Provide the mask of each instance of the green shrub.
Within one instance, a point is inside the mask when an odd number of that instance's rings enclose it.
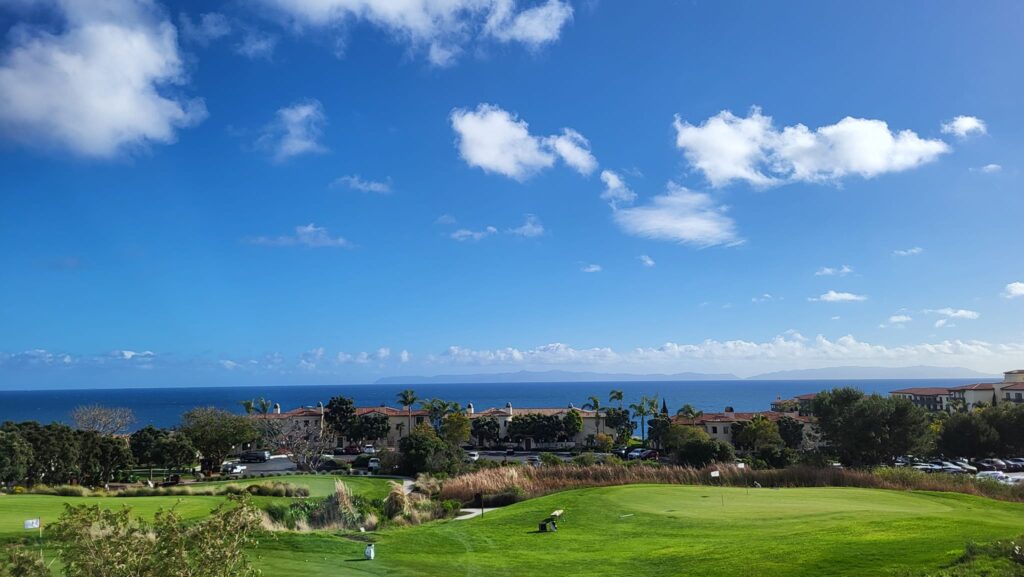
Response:
[[[596,459],[593,453],[582,453],[572,458],[572,464],[578,466],[592,466],[596,464]]]

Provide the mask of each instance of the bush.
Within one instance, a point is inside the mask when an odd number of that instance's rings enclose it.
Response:
[[[592,466],[596,464],[596,459],[592,453],[583,453],[578,455],[572,459],[572,464],[578,466],[584,466],[582,467]]]
[[[555,466],[562,465],[563,463],[562,459],[556,455],[552,453],[548,452],[541,452],[539,456],[541,464],[547,466]]]

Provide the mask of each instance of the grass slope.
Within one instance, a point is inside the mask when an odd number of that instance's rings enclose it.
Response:
[[[243,479],[232,481],[218,481],[190,484],[189,486],[199,489],[212,486],[232,484],[243,486],[258,484],[262,485],[280,482],[309,487],[311,497],[325,497],[333,493],[335,488],[335,482],[339,480],[343,481],[353,493],[364,495],[369,498],[382,498],[386,496],[390,488],[389,482],[394,479],[352,476],[304,475],[286,475],[265,478]]]
[[[460,575],[493,577],[517,575],[750,576],[887,575],[898,569],[935,570],[954,561],[969,540],[985,541],[1011,537],[1021,532],[1024,506],[953,493],[904,492],[849,488],[765,489],[755,490],[661,485],[638,485],[570,491],[532,500],[468,521],[451,521],[388,531],[377,535],[377,561],[361,561],[363,543],[326,534],[284,534],[263,543],[255,554],[265,577],[336,575],[388,575],[395,576]],[[566,516],[557,533],[535,534],[538,521],[555,509],[565,509]]]

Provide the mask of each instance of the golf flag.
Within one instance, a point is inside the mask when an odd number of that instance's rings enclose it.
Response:
[[[712,471],[711,470],[710,475],[712,478],[716,478],[720,476],[720,475],[719,471]]]
[[[37,518],[35,519],[24,520],[24,530],[32,530],[39,529],[41,525],[40,519]]]

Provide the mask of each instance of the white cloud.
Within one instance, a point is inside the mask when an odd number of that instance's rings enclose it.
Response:
[[[937,314],[950,319],[966,319],[973,320],[979,318],[980,314],[976,311],[946,307],[941,309],[925,309],[925,313]]]
[[[446,214],[441,214],[436,220],[435,218],[434,224],[441,225],[453,225],[458,221],[452,215]]]
[[[524,180],[540,170],[552,166],[555,161],[554,155],[547,150],[542,140],[529,133],[528,124],[501,108],[487,104],[480,104],[475,111],[456,109],[451,113],[451,123],[458,136],[458,145],[461,156],[468,164],[518,180]]]
[[[129,0],[86,1],[80,0],[26,0],[38,6],[56,21],[47,26],[18,23],[8,34],[9,46],[0,56],[0,135],[29,146],[62,148],[80,156],[106,158],[146,149],[151,143],[168,144],[176,140],[177,130],[200,123],[207,115],[202,99],[186,99],[177,94],[188,80],[178,46],[176,29],[155,3]]]
[[[833,316],[832,315],[831,320],[836,321],[841,320],[841,316]]]
[[[203,46],[230,34],[232,29],[227,17],[220,13],[213,12],[202,14],[195,22],[187,13],[180,13],[179,18],[182,38]]]
[[[372,192],[380,194],[386,194],[391,192],[391,186],[390,179],[384,182],[368,180],[364,180],[358,175],[346,175],[335,179],[330,185],[332,188],[342,186],[364,192]]]
[[[619,174],[610,170],[603,170],[600,174],[600,178],[606,187],[599,198],[608,201],[613,208],[617,208],[619,203],[630,204],[635,201],[637,194],[629,188]]]
[[[549,137],[546,142],[563,161],[582,175],[589,175],[596,169],[598,164],[590,149],[589,141],[578,132],[569,128],[564,128],[563,134]]]
[[[410,355],[409,351],[403,349],[400,353],[399,355],[399,359],[402,364],[410,362],[411,358],[411,353]]]
[[[691,191],[673,182],[668,182],[666,194],[653,197],[648,205],[615,210],[612,215],[616,223],[626,232],[633,235],[658,240],[665,240],[702,247],[740,244],[741,240],[736,234],[734,221],[725,214],[725,207],[716,204],[709,194]]]
[[[562,134],[543,137],[530,134],[528,122],[497,106],[482,103],[474,110],[459,108],[453,110],[450,116],[451,125],[457,136],[458,149],[466,164],[522,181],[543,170],[552,167],[559,158],[567,165],[584,175],[592,173],[599,165],[590,151],[589,141],[581,134],[570,128],[564,128]]]
[[[983,166],[975,170],[987,174],[999,173],[1002,169],[1002,166],[994,163],[990,163]]]
[[[352,354],[344,352],[339,352],[336,356],[337,363],[342,364],[359,364],[382,363],[390,358],[391,354],[390,348],[382,347],[373,352],[360,352]]]
[[[508,233],[528,238],[541,236],[546,232],[539,218],[532,214],[526,214],[524,222],[521,226],[509,229]]]
[[[275,161],[282,162],[298,155],[323,152],[326,150],[319,142],[326,119],[322,104],[318,100],[310,99],[279,109],[276,113],[275,121],[266,127],[262,135],[257,141],[257,145],[271,152]]]
[[[722,186],[736,180],[743,180],[758,186],[772,186],[794,181],[813,182],[835,181],[852,174],[868,178],[886,173],[907,170],[929,162],[950,151],[950,147],[940,140],[928,140],[907,129],[893,134],[885,121],[847,117],[834,124],[812,130],[801,124],[785,127],[780,131],[773,126],[771,117],[762,114],[759,108],[754,107],[745,119],[724,111],[695,126],[676,117],[674,124],[677,134],[676,144],[690,164],[702,172],[712,186]]]
[[[949,121],[942,124],[941,131],[946,134],[951,134],[962,138],[975,134],[982,135],[987,133],[987,127],[985,121],[973,116],[958,116]]]
[[[889,317],[888,321],[889,325],[900,327],[907,323],[911,322],[913,320],[911,316],[904,314],[897,314]],[[886,325],[882,325],[883,329]]]
[[[893,255],[902,257],[907,256],[914,256],[922,254],[924,251],[924,249],[920,247],[913,247],[908,249],[899,249],[892,252]]]
[[[752,297],[751,302],[757,304],[755,303],[759,303],[768,302],[774,300],[774,296],[769,293],[765,293],[757,297]]]
[[[573,11],[569,3],[562,0],[549,0],[543,4],[516,11],[516,0],[298,0],[263,0],[264,4],[274,7],[300,27],[343,28],[350,22],[366,22],[390,32],[398,41],[408,44],[413,50],[425,52],[430,62],[438,66],[450,65],[456,60],[466,46],[488,37],[504,43],[517,42],[533,49],[557,40],[563,27],[571,20]]]
[[[472,240],[473,241],[477,241],[497,233],[498,232],[496,228],[492,226],[488,226],[484,229],[479,231],[475,231],[468,229],[459,229],[450,234],[450,238],[460,242]]]
[[[1020,297],[1024,297],[1024,282],[1012,282],[1005,286],[1003,294],[1004,298],[1011,299]]]
[[[949,319],[943,318],[945,319],[940,319],[935,321],[934,326],[936,328],[953,328],[957,325],[949,322]]]
[[[271,59],[276,48],[278,41],[277,36],[256,30],[246,30],[241,39],[234,47],[235,52],[250,59]]]
[[[845,276],[853,272],[853,268],[847,265],[843,265],[839,268],[829,267],[823,267],[815,272],[815,276]]]
[[[868,296],[845,292],[838,292],[834,290],[830,290],[818,297],[812,297],[808,298],[809,301],[832,302],[859,302],[867,300]]]
[[[522,369],[540,368],[554,366],[582,369],[630,370],[639,372],[719,369],[753,374],[769,370],[863,364],[894,367],[924,364],[947,366],[974,366],[995,372],[1017,363],[1024,352],[1024,343],[995,344],[982,341],[945,340],[940,342],[890,346],[867,343],[848,335],[833,340],[820,335],[813,339],[806,338],[797,333],[788,333],[763,342],[740,340],[719,341],[711,340],[687,344],[669,342],[657,347],[643,347],[621,352],[605,347],[578,349],[563,343],[555,343],[528,349],[511,347],[481,350],[452,345],[445,353],[428,358],[431,363],[449,365],[482,366],[510,366]]]
[[[600,272],[603,270],[600,264],[588,264],[580,268],[581,272],[588,273],[595,273]]]
[[[326,228],[310,224],[295,227],[295,235],[284,235],[276,237],[257,237],[249,240],[253,244],[275,246],[305,246],[311,248],[333,247],[352,248],[352,243],[341,237],[332,237]]]
[[[650,268],[656,266],[655,260],[648,255],[644,254],[639,256],[638,258],[644,267]]]

